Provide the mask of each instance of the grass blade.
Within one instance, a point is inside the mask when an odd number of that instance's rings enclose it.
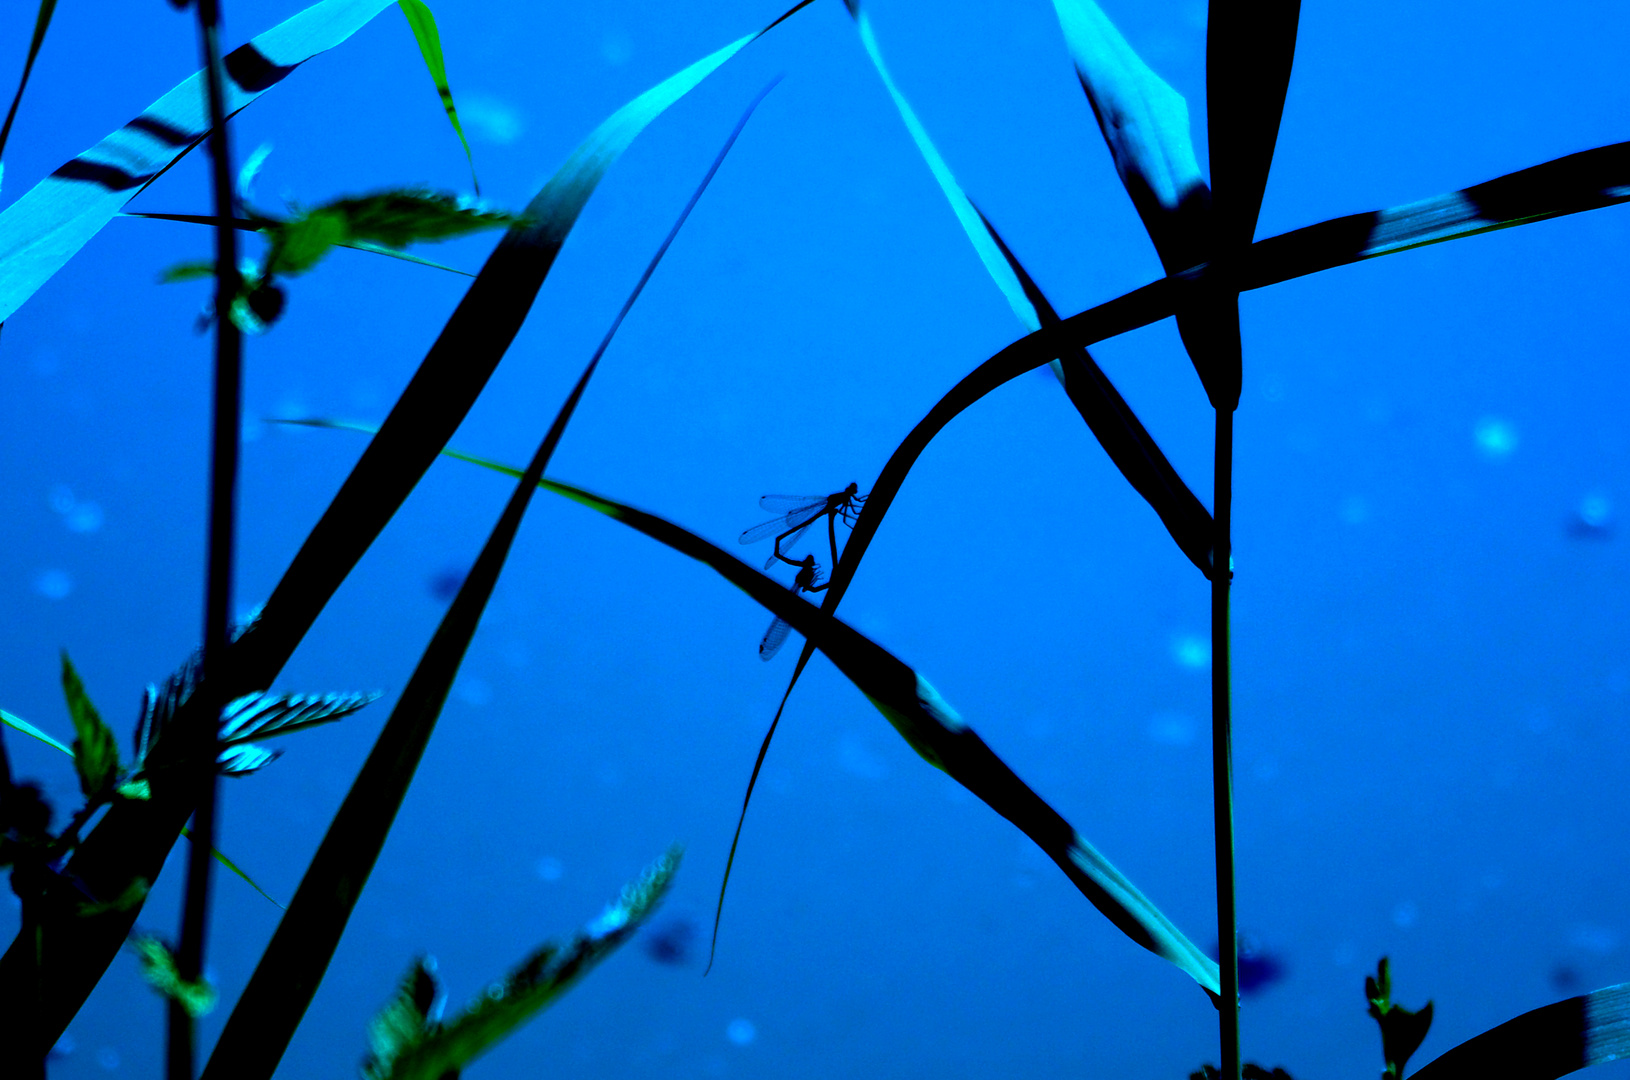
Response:
[[[619,521],[710,567],[790,625],[829,657],[921,757],[957,781],[1028,835],[1107,918],[1137,943],[1178,966],[1214,996],[1218,989],[1216,966],[1087,841],[1001,761],[921,675],[863,635],[728,552],[669,521],[578,488],[539,477],[537,484]],[[444,455],[525,480],[532,473],[447,448]],[[366,426],[326,420],[310,420],[306,425],[367,433]]]
[[[1218,989],[1216,964],[1196,947],[1106,859],[1005,764],[919,674],[877,644],[726,551],[667,520],[565,484],[544,480],[541,486],[603,513],[709,566],[806,637],[871,701],[918,755],[953,778],[1031,838],[1106,917],[1136,943],[1176,965],[1214,996]],[[463,455],[462,457],[509,474],[515,470]]]
[[[1416,1071],[1411,1080],[1469,1080],[1493,1076],[1516,1080],[1551,1080],[1579,1069],[1630,1057],[1630,983],[1621,983],[1534,1009],[1462,1043]]]
[[[74,752],[70,747],[19,717],[6,711],[0,710],[0,723],[10,727],[36,739],[54,748],[70,757],[74,757]]]
[[[1630,142],[1620,142],[1564,156],[1460,190],[1399,206],[1332,219],[1255,243],[1242,275],[1241,288],[1255,289],[1341,265],[1537,221],[1630,202]]]
[[[1143,62],[1093,0],[1054,0],[1054,7],[1082,85],[1120,177],[1168,273],[1179,271],[1206,260],[1209,220],[1209,193],[1197,162],[1191,137],[1186,101]]]
[[[956,180],[908,102],[897,87],[885,65],[868,17],[862,9],[861,0],[845,0],[846,7],[854,21],[862,43],[920,154],[924,159],[986,270],[1026,330],[1033,331],[1041,327],[1041,319],[1018,275],[987,229],[982,217]]]
[[[19,84],[4,121],[0,126],[0,183],[3,183],[4,150],[35,62],[54,12],[57,0],[40,0],[33,33]]]
[[[470,147],[461,125],[447,78],[439,34],[432,12],[422,0],[398,0],[398,6],[408,21],[447,116],[462,145],[472,172],[472,181],[476,195],[481,193]]]
[[[318,613],[403,501],[463,419],[519,329],[566,236],[605,172],[648,124],[741,49],[808,2],[804,0],[767,27],[730,44],[657,85],[618,110],[586,138],[525,209],[526,224],[511,228],[488,260],[386,420],[267,601],[261,620],[242,642],[240,662],[251,672],[262,673],[243,692],[264,687],[316,618]]]
[[[204,73],[199,71],[159,99],[137,117],[46,177],[0,214],[0,322],[4,321],[101,229],[136,193],[208,134]],[[383,9],[390,0],[322,0],[225,56],[227,112],[235,112],[282,80],[309,57],[342,43]]]
[[[1243,248],[1252,242],[1271,165],[1292,68],[1299,18],[1300,0],[1210,0],[1207,33],[1207,117],[1215,241],[1221,249]]]
[[[203,1077],[269,1080],[311,1001],[388,835],[506,559],[546,458],[541,448],[510,499],[469,574],[429,643],[315,854],[287,910],[230,1017],[203,1073]]]
[[[316,990],[403,799],[530,499],[608,343],[769,86],[749,106],[556,416],[500,520],[455,599],[329,829],[273,939],[232,1014],[203,1075],[221,1077],[270,1076]],[[464,1037],[456,1045],[466,1049],[475,1043]]]

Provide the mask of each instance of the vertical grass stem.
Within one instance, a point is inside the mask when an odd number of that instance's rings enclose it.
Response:
[[[232,317],[232,306],[240,290],[235,230],[227,223],[216,227],[215,349],[203,669],[199,692],[207,696],[198,715],[217,718],[224,702],[218,700],[226,681],[218,670],[228,648],[234,545],[235,496],[241,405],[241,332]],[[195,764],[199,794],[194,814],[178,958],[182,978],[196,981],[203,971],[215,824],[219,723],[209,722],[198,725],[196,747],[187,759]],[[218,38],[220,8],[216,0],[197,0],[197,16],[207,84],[213,193],[216,218],[230,223],[236,210],[224,101],[224,77]],[[168,1080],[192,1080],[196,1073],[195,1020],[176,1000],[169,1002],[167,1070]]]
[[[1230,627],[1230,589],[1233,570],[1231,554],[1231,483],[1233,447],[1233,409],[1220,407],[1216,412],[1214,469],[1214,505],[1215,537],[1211,597],[1214,816],[1219,955],[1221,990],[1219,1006],[1220,1045],[1223,1078],[1240,1079],[1239,1008],[1232,788]]]

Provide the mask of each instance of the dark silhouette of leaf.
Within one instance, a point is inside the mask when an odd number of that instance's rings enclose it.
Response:
[[[1531,1010],[1456,1046],[1417,1070],[1410,1080],[1482,1080],[1491,1076],[1505,1080],[1552,1080],[1582,1068],[1630,1058],[1630,983],[1621,983]]]
[[[1293,62],[1301,0],[1210,0],[1207,27],[1207,113],[1214,240],[1219,250],[1238,250],[1252,243],[1273,156]]]

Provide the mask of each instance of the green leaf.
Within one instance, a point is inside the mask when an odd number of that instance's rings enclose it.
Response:
[[[663,856],[595,920],[563,944],[545,944],[451,1020],[443,1024],[424,1023],[418,1040],[400,1038],[412,1029],[420,997],[407,1004],[408,984],[388,1009],[391,1027],[386,1039],[394,1051],[387,1061],[377,1053],[363,1070],[368,1080],[438,1080],[461,1069],[497,1044],[567,990],[633,934],[665,896],[682,854],[676,847]]]
[[[171,283],[190,280],[215,278],[215,264],[211,261],[190,261],[174,265],[162,271],[158,278],[158,283]]]
[[[368,1032],[370,1051],[363,1064],[363,1076],[369,1080],[379,1080],[391,1076],[393,1066],[401,1054],[420,1044],[433,1025],[431,1014],[442,993],[433,960],[427,956],[415,959],[393,998],[370,1022]]]
[[[481,188],[473,163],[473,156],[459,120],[446,74],[438,30],[431,9],[421,0],[399,0],[399,7],[408,21],[449,120],[462,145],[472,172],[472,182],[478,196]]]
[[[132,198],[208,134],[203,73],[197,72],[147,108],[138,117],[39,182],[0,215],[0,323],[7,319],[78,251]],[[340,44],[387,6],[391,0],[322,0],[253,39],[249,51],[228,54],[229,69],[235,57],[246,59],[247,83],[226,79],[226,113],[236,113],[312,56]],[[157,140],[148,133],[157,125],[175,135]]]
[[[242,869],[232,860],[216,848],[212,847],[211,852],[212,857],[225,868],[247,884],[269,902],[281,910],[286,910],[286,906],[279,902],[262,888]],[[183,826],[180,835],[191,841],[192,837],[191,830]]]
[[[4,121],[0,126],[0,181],[3,181],[3,154],[25,90],[56,6],[56,0],[40,0],[36,15],[35,26],[19,84]]]
[[[310,270],[335,246],[364,243],[396,249],[417,242],[439,241],[488,229],[513,226],[524,220],[515,215],[466,207],[455,196],[416,189],[404,189],[336,199],[284,221],[264,224],[260,230],[272,241],[262,279],[277,275],[296,275]]]
[[[146,935],[132,936],[131,943],[138,956],[143,976],[152,988],[166,998],[178,1002],[187,1013],[195,1018],[205,1015],[214,1008],[218,996],[216,990],[205,979],[189,980],[182,978],[174,951],[158,938]]]
[[[265,692],[243,696],[230,702],[222,713],[220,739],[228,747],[275,737],[337,721],[353,714],[379,698],[379,693],[336,693],[309,695]]]
[[[0,709],[0,722],[40,741],[71,757],[75,756],[74,752],[70,747],[17,716],[4,711]]]
[[[119,762],[116,738],[111,729],[102,720],[88,696],[65,650],[62,655],[62,684],[76,734],[73,750],[74,760],[83,793],[91,800],[99,799],[109,792],[118,774]]]

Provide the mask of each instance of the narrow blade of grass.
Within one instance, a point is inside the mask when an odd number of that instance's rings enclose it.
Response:
[[[1620,142],[1568,155],[1453,192],[1399,206],[1333,219],[1266,239],[1255,244],[1243,270],[1241,288],[1255,289],[1345,264],[1556,217],[1630,202],[1630,142]]]
[[[423,0],[398,0],[398,6],[408,21],[447,116],[461,143],[472,173],[472,181],[476,194],[481,193],[470,147],[460,122],[446,74],[439,34],[433,14]]]
[[[0,710],[0,722],[22,733],[38,740],[70,757],[74,757],[74,752],[69,746],[19,717],[6,711]]]
[[[1495,1075],[1510,1080],[1552,1080],[1580,1069],[1630,1057],[1630,983],[1621,983],[1531,1010],[1454,1047],[1412,1074],[1411,1080],[1478,1080]]]
[[[204,73],[199,71],[166,94],[131,121],[45,178],[0,214],[0,322],[4,321],[94,236],[142,188],[208,134]],[[225,56],[227,112],[236,112],[288,75],[310,57],[342,43],[381,11],[391,0],[322,0]]]
[[[1210,515],[1177,474],[1134,413],[1085,349],[1070,349],[1058,359],[1058,374],[1070,399],[1123,475],[1154,509],[1184,552],[1204,572],[1209,573]],[[845,0],[865,49],[914,142],[990,276],[1029,332],[1060,320],[1054,308],[992,224],[966,194],[886,68],[872,26],[859,0]]]
[[[19,84],[4,121],[0,126],[0,185],[3,185],[4,151],[34,64],[42,45],[56,6],[56,0],[40,0],[36,15],[35,26]]]
[[[1271,165],[1292,68],[1299,18],[1300,0],[1210,0],[1207,30],[1207,117],[1215,241],[1221,250],[1243,248],[1252,242]]]
[[[1082,85],[1120,177],[1168,273],[1182,270],[1206,259],[1209,224],[1209,193],[1195,156],[1186,101],[1143,62],[1093,0],[1054,0],[1054,7]]]
[[[1054,0],[1054,6],[1082,85],[1120,177],[1168,274],[1177,273],[1212,258],[1211,192],[1200,174],[1192,141],[1186,102],[1142,61],[1093,0]],[[1237,403],[1240,378],[1237,301],[1208,289],[1196,291],[1178,315],[1178,326],[1184,345],[1214,407],[1232,410]]]

